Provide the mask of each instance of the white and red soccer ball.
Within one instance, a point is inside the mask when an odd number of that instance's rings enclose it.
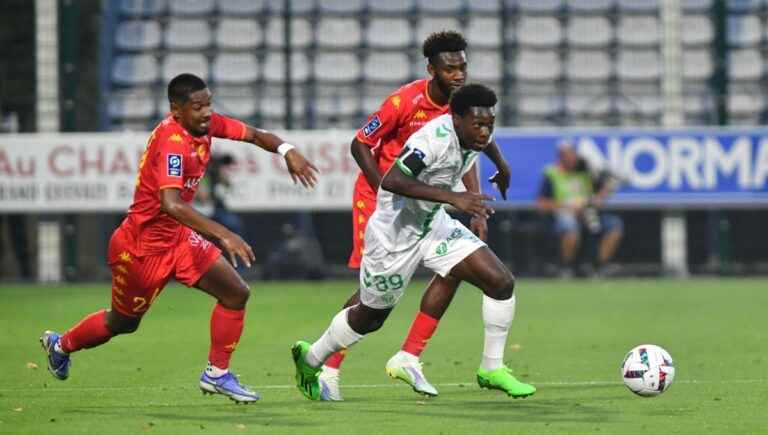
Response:
[[[646,397],[656,396],[667,390],[673,382],[675,374],[675,369],[673,361],[669,353],[661,347],[650,344],[646,344],[635,347],[629,352],[622,363],[621,370],[622,380],[629,390],[636,394]]]

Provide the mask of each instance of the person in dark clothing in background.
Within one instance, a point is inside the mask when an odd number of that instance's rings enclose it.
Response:
[[[14,251],[19,267],[19,273],[21,278],[28,280],[32,278],[32,273],[28,245],[26,221],[24,215],[12,214],[8,215],[0,215],[0,263],[3,260],[5,251],[3,226],[7,226],[13,251]],[[4,270],[0,276],[6,275]]]

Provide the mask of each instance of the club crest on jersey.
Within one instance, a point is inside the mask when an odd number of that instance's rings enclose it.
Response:
[[[182,177],[182,156],[179,154],[167,154],[167,175],[173,177]]]
[[[379,115],[375,116],[364,126],[362,130],[364,135],[367,137],[371,135],[377,130],[381,127],[381,122],[378,116]]]

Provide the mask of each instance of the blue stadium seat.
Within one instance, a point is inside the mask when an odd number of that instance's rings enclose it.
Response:
[[[151,20],[131,20],[122,22],[118,26],[115,35],[115,43],[116,47],[122,50],[153,50],[159,47],[161,40],[161,30],[158,22]]]
[[[120,0],[118,10],[123,14],[131,16],[155,16],[164,12],[167,7],[167,0]]]
[[[756,12],[764,6],[764,0],[729,0],[725,2],[729,12],[746,13]]]
[[[214,0],[169,0],[169,6],[170,14],[176,16],[194,16],[202,18],[208,16],[214,12],[215,2]]]
[[[764,29],[759,17],[756,15],[729,15],[727,21],[727,39],[730,46],[737,47],[749,47],[758,45],[763,37]]]
[[[115,58],[112,65],[112,80],[115,84],[135,86],[151,84],[157,81],[158,75],[157,60],[153,55],[145,54],[140,55],[120,55]]]
[[[659,12],[659,0],[618,0],[618,6],[621,13],[641,13],[650,14]]]
[[[256,20],[250,19],[223,18],[219,21],[215,36],[216,46],[223,49],[236,49],[251,50],[261,45],[262,41],[262,30]]]
[[[712,0],[682,0],[681,5],[682,10],[686,13],[707,13],[711,11],[712,5]]]

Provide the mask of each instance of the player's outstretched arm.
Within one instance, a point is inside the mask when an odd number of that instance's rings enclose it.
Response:
[[[473,216],[488,218],[493,213],[493,209],[486,205],[484,201],[493,200],[490,196],[469,191],[460,193],[442,189],[422,182],[410,175],[406,174],[400,165],[395,163],[382,179],[381,188],[394,193],[413,198],[449,204]]]
[[[307,188],[314,187],[317,181],[316,175],[318,171],[316,167],[310,162],[292,145],[285,142],[279,137],[271,132],[246,125],[246,130],[243,141],[252,143],[267,151],[275,153],[279,153],[284,156],[288,170],[294,183],[301,182],[303,186]]]
[[[497,172],[489,178],[489,182],[494,183],[505,201],[507,198],[507,191],[510,184],[511,172],[508,164],[501,152],[495,140],[492,140],[484,150],[484,152],[495,165],[497,169]]]
[[[378,166],[373,157],[370,146],[369,146],[355,138],[352,141],[350,148],[351,153],[357,164],[361,170],[366,180],[374,192],[377,191],[381,183],[382,175],[379,171]]]
[[[181,199],[180,194],[181,190],[177,188],[165,188],[160,191],[161,209],[165,212],[184,225],[192,229],[210,240],[217,242],[226,251],[236,268],[238,256],[248,268],[255,259],[252,248],[238,235],[230,231],[221,225],[203,215]]]

